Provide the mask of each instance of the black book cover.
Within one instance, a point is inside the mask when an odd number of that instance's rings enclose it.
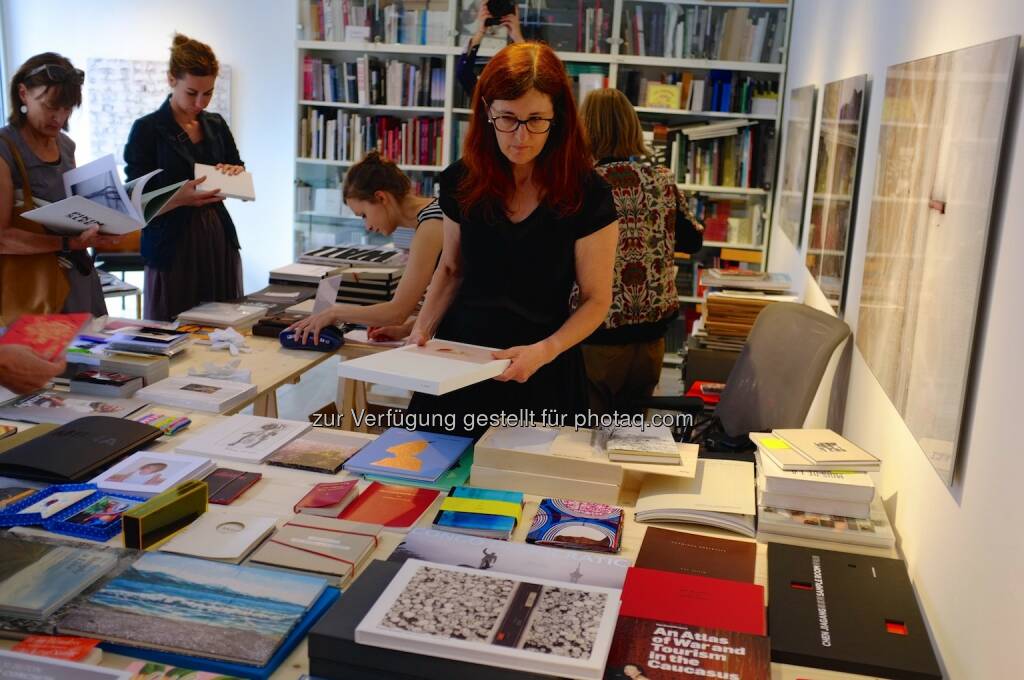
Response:
[[[0,454],[0,476],[54,483],[69,483],[86,481],[117,461],[154,441],[163,434],[159,428],[129,420],[105,416],[86,416],[65,424]]]
[[[352,678],[408,678],[412,680],[433,680],[437,678],[449,680],[545,680],[548,676],[362,645],[355,642],[355,629],[400,569],[401,563],[374,559],[310,631],[308,641],[311,674],[328,679],[348,680]]]
[[[769,631],[772,661],[866,675],[909,680],[937,679],[942,677],[904,563],[900,560],[770,543],[768,547],[769,588]]]

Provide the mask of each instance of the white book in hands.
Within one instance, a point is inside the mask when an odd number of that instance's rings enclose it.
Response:
[[[144,194],[145,183],[162,170],[155,170],[126,184],[122,184],[113,155],[107,155],[83,166],[67,171],[63,176],[66,198],[23,213],[23,217],[44,225],[59,233],[77,234],[98,226],[101,233],[112,235],[121,235],[140,230],[154,218],[184,182],[175,183]]]
[[[197,191],[208,191],[219,190],[222,195],[229,198],[234,198],[245,201],[255,201],[255,192],[252,174],[245,170],[235,175],[230,175],[217,169],[216,166],[195,163],[194,178],[206,177],[204,181],[197,187]]]
[[[424,346],[409,345],[367,356],[340,362],[339,367],[339,376],[434,395],[442,395],[472,384],[493,378],[503,373],[510,363],[509,359],[494,359],[493,354],[497,349],[443,340],[429,340]]]

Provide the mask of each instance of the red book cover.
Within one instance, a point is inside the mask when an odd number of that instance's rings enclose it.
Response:
[[[340,519],[376,524],[392,528],[408,528],[415,524],[441,493],[437,490],[384,484],[374,482],[340,514]]]
[[[326,508],[341,504],[355,489],[357,481],[353,479],[337,483],[323,483],[315,485],[293,508],[294,512],[299,513],[304,508]]]
[[[75,662],[81,661],[87,658],[95,647],[99,644],[100,640],[81,637],[38,635],[30,635],[14,646],[12,650],[18,652]]]
[[[620,617],[631,617],[690,625],[762,636],[766,635],[764,589],[761,585],[632,567],[628,571],[623,590]]]
[[[606,667],[605,678],[645,678],[649,680],[680,680],[694,678],[728,678],[732,680],[770,680],[770,641],[765,637],[683,624],[666,623],[662,621],[619,616]]]
[[[62,356],[68,346],[86,323],[93,317],[89,314],[47,314],[45,315],[22,315],[11,324],[4,335],[0,337],[0,344],[15,344],[28,346],[44,359],[52,361]]]

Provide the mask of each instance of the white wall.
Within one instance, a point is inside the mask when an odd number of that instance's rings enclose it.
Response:
[[[266,285],[268,269],[291,261],[293,242],[294,125],[297,75],[294,44],[297,12],[295,0],[107,0],[87,3],[80,0],[2,0],[7,68],[10,74],[27,58],[43,51],[59,51],[84,70],[88,59],[98,57],[155,60],[167,60],[172,35],[177,30],[211,45],[220,61],[232,67],[232,131],[248,169],[254,174],[258,197],[256,203],[227,202],[240,236],[247,293]],[[88,112],[84,107],[72,116],[70,133],[78,144],[78,163],[89,161]]]
[[[1021,677],[1020,635],[1024,628],[1024,502],[1024,457],[1020,452],[1020,393],[1024,380],[1022,352],[1024,332],[1020,295],[1024,292],[1024,229],[1024,136],[1019,113],[1008,121],[1004,186],[1010,189],[994,217],[993,272],[989,314],[980,338],[974,416],[965,422],[967,444],[961,451],[961,474],[952,489],[943,485],[860,355],[855,349],[844,434],[884,458],[881,493],[895,522],[901,548],[948,675],[952,678],[998,678]],[[788,86],[816,85],[866,72],[872,81],[846,319],[855,332],[877,151],[886,66],[1024,32],[1024,2],[1013,0],[796,0]],[[770,265],[786,270],[806,288],[807,304],[827,309],[819,290],[787,243],[773,256]],[[786,236],[776,232],[772,249]]]

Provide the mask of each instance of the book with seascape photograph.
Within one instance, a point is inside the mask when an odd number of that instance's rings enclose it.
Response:
[[[252,567],[225,564],[159,553],[147,553],[120,575],[72,607],[59,625],[60,633],[97,637],[112,642],[150,650],[160,650],[257,666],[265,665],[292,630],[321,596],[327,583],[323,578]],[[156,597],[162,605],[157,610],[151,605]]]

